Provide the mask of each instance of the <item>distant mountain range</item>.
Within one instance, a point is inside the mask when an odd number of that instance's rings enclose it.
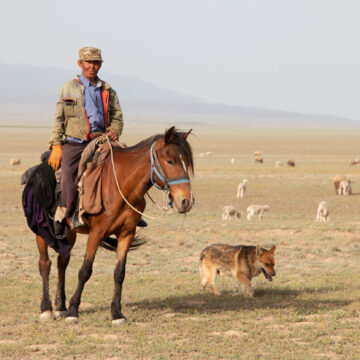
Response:
[[[283,127],[360,127],[360,122],[344,118],[328,115],[306,114],[254,107],[233,106],[222,104],[209,104],[198,98],[160,87],[137,77],[116,75],[101,71],[100,75],[117,91],[127,123],[161,123],[182,124],[223,125]],[[63,84],[74,77],[74,71],[56,68],[43,68],[26,65],[9,65],[0,63],[0,125],[19,124],[38,124],[51,126],[53,114],[59,91]]]

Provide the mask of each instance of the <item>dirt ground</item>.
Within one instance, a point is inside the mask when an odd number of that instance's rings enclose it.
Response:
[[[114,254],[99,250],[95,261],[93,274],[83,293],[79,323],[70,325],[61,319],[41,322],[39,318],[42,287],[38,267],[38,256],[34,236],[28,228],[22,211],[20,176],[29,167],[39,162],[41,152],[46,149],[50,129],[30,128],[0,128],[0,358],[5,359],[236,359],[357,359],[360,352],[359,312],[360,298],[359,256],[360,252],[360,167],[348,167],[348,158],[359,158],[360,131],[349,130],[239,129],[212,129],[194,126],[195,136],[189,138],[194,150],[195,176],[192,180],[195,204],[182,226],[183,216],[175,213],[168,214],[159,221],[149,221],[149,226],[142,233],[149,242],[137,250],[129,253],[122,300],[123,310],[129,321],[127,325],[115,328],[111,326],[110,306],[113,288]],[[200,293],[198,262],[201,249],[213,243],[260,245],[267,248],[276,245],[276,276],[271,284],[261,275],[252,281],[255,291],[254,299],[245,298],[235,279],[218,277],[217,286],[222,295],[214,296],[208,288],[205,293]],[[73,294],[86,245],[86,236],[81,235],[76,243],[67,273],[67,299]],[[335,194],[332,179],[336,174],[347,175],[352,181],[353,196],[339,196]],[[161,130],[128,128],[122,139],[131,145]],[[246,207],[252,204],[267,204],[271,207],[260,222],[255,215],[249,222],[246,218]],[[330,205],[330,219],[327,224],[315,222],[317,206],[323,199]],[[238,220],[222,221],[222,208],[226,205],[235,206],[243,216]],[[51,252],[52,265],[51,282],[51,296],[54,301],[56,280],[56,254]],[[236,198],[237,186],[244,179],[249,180],[244,198]],[[145,213],[154,216],[161,215],[157,208],[149,202]],[[263,152],[264,164],[254,163],[254,150]],[[152,188],[151,195],[162,206],[162,192]],[[11,157],[20,157],[21,165],[9,167]],[[288,158],[295,159],[296,167],[285,166]],[[275,161],[282,161],[283,167],[275,168]]]

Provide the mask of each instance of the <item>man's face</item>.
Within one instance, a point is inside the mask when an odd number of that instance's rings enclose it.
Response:
[[[99,70],[100,70],[102,63],[101,61],[92,61],[78,60],[78,64],[82,71],[83,76],[90,81],[94,81],[96,78]]]

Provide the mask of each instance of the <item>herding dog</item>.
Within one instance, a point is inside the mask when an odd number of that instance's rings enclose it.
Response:
[[[254,293],[250,282],[253,277],[257,276],[262,272],[267,280],[272,281],[272,277],[276,275],[275,268],[274,253],[277,246],[273,246],[269,251],[258,246],[250,246],[240,245],[234,246],[222,244],[213,244],[203,250],[200,256],[200,265],[201,289],[203,292],[208,282],[214,294],[218,295],[219,293],[215,286],[216,275],[225,276],[232,276],[237,278],[244,286],[244,296],[253,297]]]

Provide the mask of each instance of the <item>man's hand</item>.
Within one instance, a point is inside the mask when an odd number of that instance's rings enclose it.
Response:
[[[110,130],[110,131],[107,132],[107,134],[112,141],[117,141],[118,139],[118,134],[115,132]]]
[[[54,170],[57,170],[59,168],[62,156],[62,150],[61,145],[54,145],[53,147],[52,145],[52,150],[48,163]]]

